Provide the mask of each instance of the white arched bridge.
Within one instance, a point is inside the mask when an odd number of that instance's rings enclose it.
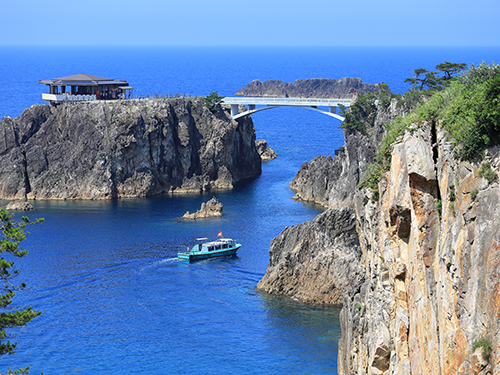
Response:
[[[226,97],[222,100],[222,104],[229,105],[231,106],[231,114],[234,120],[260,111],[285,106],[290,106],[303,108],[313,110],[322,113],[340,120],[344,122],[344,118],[336,113],[338,105],[341,105],[348,107],[351,103],[351,99],[323,98],[302,98],[272,97]],[[248,110],[239,114],[239,105],[244,105],[248,106]],[[258,108],[256,106],[264,106]],[[318,108],[320,107],[327,107],[325,108]]]

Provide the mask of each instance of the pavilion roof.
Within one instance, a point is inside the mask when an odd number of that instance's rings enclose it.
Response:
[[[120,80],[118,81],[113,79],[95,76],[82,73],[80,74],[72,75],[58,78],[54,78],[49,80],[39,80],[39,84],[60,85],[86,85],[109,84],[127,84],[127,81]]]

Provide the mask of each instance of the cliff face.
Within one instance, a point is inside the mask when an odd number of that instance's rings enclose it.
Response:
[[[55,107],[35,105],[24,111],[21,117],[13,119],[7,117],[0,120],[0,199],[26,198],[31,199],[104,199],[124,197],[147,196],[168,192],[177,193],[189,193],[207,190],[231,188],[237,182],[258,176],[261,171],[261,161],[255,147],[255,131],[250,117],[235,121],[225,112],[213,114],[203,106],[203,99],[164,99],[66,104]]]
[[[500,230],[500,186],[498,180],[500,169],[500,152],[497,147],[487,151],[487,160],[492,170],[488,174],[483,166],[455,159],[455,149],[438,124],[417,123],[393,146],[390,170],[379,184],[380,197],[373,203],[371,190],[355,188],[372,160],[385,124],[401,112],[392,102],[387,110],[378,110],[376,125],[368,137],[346,131],[346,145],[332,158],[319,157],[303,165],[292,185],[298,192],[298,197],[332,207],[312,222],[285,229],[271,244],[269,268],[259,286],[266,291],[290,295],[307,302],[333,304],[340,291],[344,291],[341,318],[342,339],[339,343],[338,371],[343,374],[500,374]],[[342,224],[336,217],[340,211],[349,212],[349,206],[356,221],[357,239],[340,243],[345,233]],[[328,273],[341,255],[358,254],[357,242],[362,255],[350,257],[353,263],[336,269],[347,273]],[[336,241],[334,254],[327,249]],[[349,272],[357,276],[351,279],[345,277]],[[335,293],[324,290],[338,288]]]
[[[377,146],[383,136],[385,123],[400,113],[395,101],[386,111],[379,111],[375,120],[375,124],[369,135],[364,135],[356,131],[344,130],[346,145],[336,151],[334,158],[321,156],[304,163],[291,184],[291,188],[297,192],[295,198],[320,204],[330,208],[311,222],[303,223],[295,227],[287,228],[271,242],[269,264],[265,275],[257,287],[262,291],[290,296],[305,302],[322,305],[341,306],[343,293],[358,290],[363,279],[360,262],[361,254],[355,226],[354,195],[361,177],[374,158]]]
[[[351,210],[346,208],[338,210],[328,210],[316,217],[312,222],[308,222],[287,228],[271,242],[269,266],[264,277],[257,285],[257,289],[270,293],[286,295],[308,303],[323,305],[341,306],[343,293],[357,288],[362,279],[362,272],[359,264],[361,253],[355,223],[355,213]]]
[[[363,83],[360,78],[355,78],[346,77],[338,79],[300,79],[292,83],[279,80],[270,80],[262,82],[258,80],[254,80],[244,88],[237,91],[236,95],[249,96],[280,97],[301,97],[305,98],[309,97],[326,98],[352,98],[354,93],[374,93],[380,89],[381,84],[371,84]]]
[[[453,147],[444,134],[425,122],[411,133],[406,133],[403,140],[393,146],[391,167],[386,180],[379,185],[383,192],[378,203],[371,203],[368,191],[357,191],[355,199],[358,232],[363,255],[361,259],[365,280],[358,293],[345,295],[341,316],[342,338],[339,347],[339,373],[344,374],[363,373],[378,374],[500,374],[498,345],[500,332],[500,192],[497,179],[490,183],[478,173],[478,165],[455,160]],[[499,172],[500,160],[498,149],[490,150],[489,157],[493,171]],[[493,350],[488,357],[488,346]]]
[[[384,134],[385,124],[404,113],[403,109],[397,107],[395,99],[387,109],[378,111],[374,121],[374,125],[369,134],[365,135],[348,129],[344,129],[345,145],[336,151],[334,157],[317,156],[308,163],[304,162],[294,179],[290,184],[291,189],[296,192],[295,199],[316,203],[329,208],[338,208],[352,206],[354,195],[366,169],[373,161],[380,142]]]

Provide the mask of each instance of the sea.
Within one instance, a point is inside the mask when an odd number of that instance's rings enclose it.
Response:
[[[46,222],[28,228],[30,233],[20,248],[30,251],[27,256],[16,261],[21,272],[17,279],[28,287],[16,294],[13,305],[16,309],[30,306],[43,313],[10,340],[18,343],[15,354],[0,356],[0,372],[29,365],[31,374],[286,374],[336,374],[338,346],[340,336],[339,309],[310,306],[288,297],[269,295],[256,290],[257,283],[264,275],[268,264],[270,241],[284,229],[312,219],[324,209],[317,206],[295,201],[289,184],[303,163],[319,155],[331,155],[345,142],[338,120],[310,110],[294,108],[277,108],[252,115],[258,139],[265,139],[278,155],[277,159],[263,163],[260,177],[228,191],[186,196],[163,195],[148,198],[105,201],[34,201],[35,210],[14,217],[44,218]],[[33,104],[43,104],[40,95],[48,89],[37,81],[81,73],[126,80],[134,87],[134,95],[144,97],[158,95],[204,96],[214,91],[223,96],[231,96],[254,80],[280,80],[291,83],[295,79],[357,77],[368,83],[387,82],[392,92],[403,93],[409,88],[404,79],[412,76],[415,68],[432,69],[444,61],[472,64],[499,62],[500,47],[126,47],[82,47],[0,46],[0,116],[16,117]],[[243,244],[236,256],[188,263],[175,257],[201,237],[214,239],[219,231]],[[187,211],[193,212],[214,195],[225,205],[222,218],[192,221],[178,220]]]

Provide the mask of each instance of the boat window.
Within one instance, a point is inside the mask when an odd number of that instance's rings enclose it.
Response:
[[[208,249],[209,251],[213,251],[214,250],[213,246],[210,246]]]

